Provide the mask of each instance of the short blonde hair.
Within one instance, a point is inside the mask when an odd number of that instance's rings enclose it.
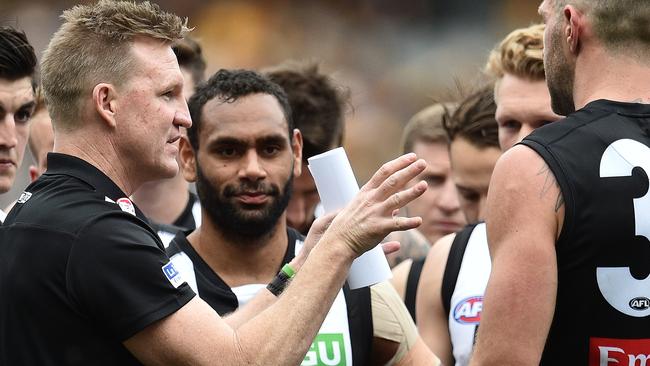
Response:
[[[433,143],[449,143],[447,133],[443,126],[443,120],[445,115],[453,112],[456,108],[456,104],[452,103],[436,103],[418,112],[410,119],[405,128],[402,137],[402,141],[403,153],[413,152],[414,145],[418,142]]]
[[[41,66],[42,85],[49,112],[55,125],[64,129],[70,129],[76,125],[78,117],[81,98],[91,92],[95,85],[102,82],[110,82],[118,86],[123,84],[133,72],[134,60],[128,56],[131,43],[136,36],[145,36],[171,43],[181,38],[188,32],[187,21],[173,14],[161,11],[158,6],[147,1],[140,3],[125,1],[102,0],[92,5],[78,5],[62,13],[64,23],[54,35],[43,55]]]
[[[526,28],[516,29],[505,37],[490,53],[485,69],[486,74],[496,79],[501,79],[507,73],[527,80],[536,81],[545,80],[545,74],[543,60],[543,39],[545,26],[542,24],[535,24]]]

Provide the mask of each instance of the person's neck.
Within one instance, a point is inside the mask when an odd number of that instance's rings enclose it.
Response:
[[[235,287],[250,284],[269,283],[277,273],[278,269],[282,264],[288,245],[288,240],[285,214],[280,218],[274,230],[270,233],[254,241],[243,242],[244,238],[231,238],[212,222],[207,213],[203,212],[202,225],[188,236],[188,240],[199,255],[211,268],[216,273],[231,287]]]
[[[138,182],[132,175],[127,174],[127,167],[118,163],[122,160],[117,155],[114,149],[108,144],[103,144],[95,138],[91,140],[86,138],[88,135],[71,133],[69,134],[60,134],[56,137],[53,152],[71,155],[83,160],[92,165],[103,173],[128,196],[132,194],[142,182]]]
[[[180,173],[173,178],[158,180],[145,183],[132,195],[132,199],[135,203],[149,219],[159,223],[168,224],[173,224],[183,212],[189,200],[188,184]]]
[[[605,50],[595,50],[579,59],[576,65],[576,78],[574,82],[574,99],[576,110],[581,109],[590,102],[600,99],[623,102],[650,103],[650,91],[648,87],[650,83],[650,62],[643,63],[635,58],[618,55],[614,56]]]

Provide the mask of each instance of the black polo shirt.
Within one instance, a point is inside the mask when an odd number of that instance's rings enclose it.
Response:
[[[127,196],[103,173],[83,160],[67,155],[50,153],[48,157],[48,170],[40,179],[28,186],[0,230],[0,365],[123,365],[140,364],[121,343],[154,322],[167,316],[185,305],[195,295],[190,287],[179,279],[159,239],[137,207],[118,203]]]

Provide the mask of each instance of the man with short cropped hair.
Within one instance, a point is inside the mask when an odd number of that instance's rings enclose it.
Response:
[[[196,195],[189,190],[189,184],[180,173],[171,178],[152,181],[146,183],[131,196],[133,202],[137,204],[151,222],[166,246],[178,231],[191,231],[201,224],[201,208]],[[197,41],[186,35],[183,39],[175,41],[171,46],[178,61],[184,81],[182,93],[187,101],[194,92],[197,85],[205,79],[206,62],[203,56],[201,47]]]
[[[647,93],[650,80],[650,38],[648,32],[650,9],[645,0],[545,0],[538,9],[546,24],[544,39],[544,63],[553,111],[568,118],[537,130],[504,154],[495,167],[487,207],[487,231],[492,259],[492,270],[486,291],[484,308],[473,365],[633,365],[645,363],[650,347],[650,319],[648,265],[650,261],[650,212],[646,203],[650,168],[650,100]]]

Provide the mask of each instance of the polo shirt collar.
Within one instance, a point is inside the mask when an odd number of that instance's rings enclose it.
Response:
[[[47,171],[43,174],[47,176],[54,175],[67,175],[78,179],[88,184],[98,193],[115,202],[119,199],[128,197],[112,180],[101,171],[93,165],[82,159],[71,155],[50,152],[47,156]],[[145,215],[141,211],[134,205],[137,217],[146,221]]]

